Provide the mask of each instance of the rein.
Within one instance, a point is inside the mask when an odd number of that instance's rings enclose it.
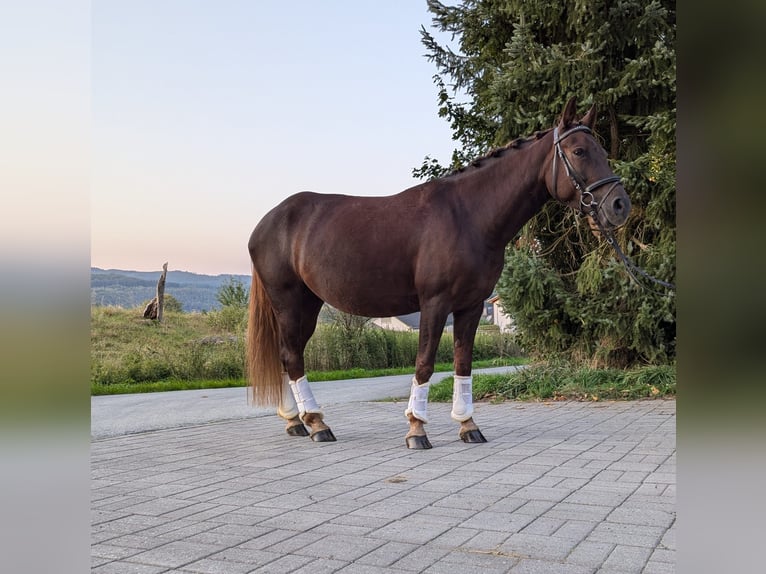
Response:
[[[675,284],[663,281],[652,276],[632,262],[624,253],[615,239],[613,235],[604,228],[597,216],[595,207],[590,214],[588,213],[598,226],[600,231],[608,243],[612,246],[625,267],[628,273],[635,283],[643,288],[647,287],[641,283],[636,276],[637,273],[649,280],[670,290],[675,290]]]
[[[613,248],[624,265],[630,277],[642,288],[647,288],[636,278],[637,273],[649,280],[670,290],[675,290],[675,285],[655,278],[633,263],[622,251],[612,233],[606,230],[598,217],[599,202],[596,202],[592,191],[609,183],[613,183],[601,202],[606,200],[621,180],[619,176],[614,175],[596,181],[587,186],[583,180],[576,171],[563,151],[560,144],[565,138],[574,133],[582,131],[592,135],[592,131],[588,126],[578,125],[559,135],[558,127],[554,128],[553,138],[555,151],[552,163],[553,193],[554,197],[558,197],[556,192],[557,180],[557,158],[561,160],[564,165],[567,174],[574,186],[580,193],[580,213],[591,217],[596,223],[602,235]]]

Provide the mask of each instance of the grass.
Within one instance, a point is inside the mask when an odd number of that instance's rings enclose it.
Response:
[[[125,309],[114,307],[92,307],[91,312],[91,395],[153,392],[244,386],[244,310],[239,317],[231,309],[207,313],[166,313],[162,324],[142,318],[140,309]],[[383,361],[404,366],[393,368],[370,367],[346,369],[328,368],[349,345],[338,340],[337,334],[325,329],[317,329],[315,350],[307,358],[308,380],[319,381],[413,373],[418,336],[413,333],[373,333],[359,341],[354,350],[372,349],[358,355],[354,361]],[[481,343],[476,345],[486,356],[507,355],[501,358],[474,361],[475,367],[520,364],[524,359],[510,355],[517,349],[506,340],[483,333]],[[453,364],[443,361],[435,367],[440,371],[450,371]],[[312,367],[312,358],[318,368]]]
[[[649,365],[628,370],[584,368],[563,364],[536,364],[509,374],[497,375],[475,375],[473,389],[474,399],[498,402],[509,400],[581,400],[588,401],[611,400],[632,400],[650,398],[670,398],[676,395],[676,376],[675,365]],[[452,377],[431,386],[428,399],[435,402],[448,402],[452,400]]]
[[[146,393],[185,390],[208,389],[238,387],[244,386],[244,381],[241,379],[224,379],[222,380],[196,380],[192,381],[180,380],[168,380],[138,383],[117,383],[109,385],[104,385],[92,384],[91,389],[92,396],[137,393]]]
[[[242,368],[244,361],[244,318],[215,313],[199,314],[167,313],[162,324],[141,318],[141,310],[94,306],[91,311],[91,394],[99,395],[233,387],[245,386]],[[531,365],[524,369],[504,375],[474,375],[474,400],[504,401],[509,400],[586,400],[590,401],[671,397],[676,395],[675,365],[647,366],[630,370],[592,369],[556,363]],[[390,375],[412,374],[414,370],[414,353],[417,346],[417,335],[401,333],[393,342],[376,335],[371,344],[385,343],[403,350],[405,366],[393,368],[314,369],[307,363],[309,381],[322,381]],[[431,386],[429,399],[433,401],[452,401],[452,377]],[[494,359],[474,360],[473,368],[526,364],[527,360],[515,355]],[[503,354],[508,355],[508,348],[499,340],[484,343],[486,349],[504,349]],[[337,357],[338,349],[324,342],[316,346],[332,357]],[[439,373],[453,370],[452,362],[441,361],[434,367]],[[497,351],[484,351],[492,357]]]
[[[237,387],[243,387],[247,385],[246,381],[242,378],[234,379],[204,380],[168,380],[138,383],[118,383],[107,385],[92,385],[92,395],[104,395],[157,392]],[[413,374],[414,367],[403,367],[386,369],[358,369],[327,371],[308,371],[307,376],[311,382],[318,382],[372,377]],[[474,368],[482,368],[511,365],[520,365],[526,363],[526,358],[509,358],[500,360],[486,360],[474,362]],[[454,366],[450,363],[442,363],[435,365],[435,372],[444,372],[451,371]]]
[[[414,365],[405,367],[382,369],[356,369],[333,371],[310,371],[307,375],[309,380],[314,382],[323,381],[370,377],[398,375],[414,374]],[[526,364],[527,359],[520,357],[509,357],[490,360],[480,360],[472,362],[474,369],[491,367],[518,365]],[[452,371],[454,367],[452,363],[437,363],[434,367],[435,372],[445,372]]]

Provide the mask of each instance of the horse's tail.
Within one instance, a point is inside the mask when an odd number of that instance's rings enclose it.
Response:
[[[249,305],[249,315],[247,329],[247,375],[252,388],[252,399],[254,404],[262,406],[274,406],[279,404],[281,394],[282,374],[283,369],[280,357],[279,329],[271,302],[256,269],[253,266]]]

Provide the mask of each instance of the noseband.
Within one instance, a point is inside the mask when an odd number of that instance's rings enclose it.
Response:
[[[578,125],[559,135],[558,127],[554,128],[553,134],[555,151],[552,162],[553,192],[554,197],[558,197],[557,190],[557,172],[558,166],[557,161],[560,157],[567,174],[576,190],[580,193],[580,213],[596,218],[599,205],[593,194],[594,190],[609,183],[613,184],[603,199],[602,204],[620,182],[620,177],[615,175],[604,178],[587,185],[574,168],[562,149],[560,143],[566,138],[574,133],[582,131],[592,135],[592,130],[584,125]]]

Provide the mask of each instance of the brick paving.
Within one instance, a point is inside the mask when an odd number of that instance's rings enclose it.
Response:
[[[675,400],[582,403],[577,402],[476,404],[475,418],[489,442],[470,446],[459,441],[447,404],[430,403],[427,429],[433,450],[409,451],[403,442],[407,427],[402,402],[366,402],[338,404],[326,409],[326,417],[339,442],[315,444],[306,438],[286,436],[276,415],[92,440],[92,573],[312,573],[428,573],[663,574],[675,571]]]

